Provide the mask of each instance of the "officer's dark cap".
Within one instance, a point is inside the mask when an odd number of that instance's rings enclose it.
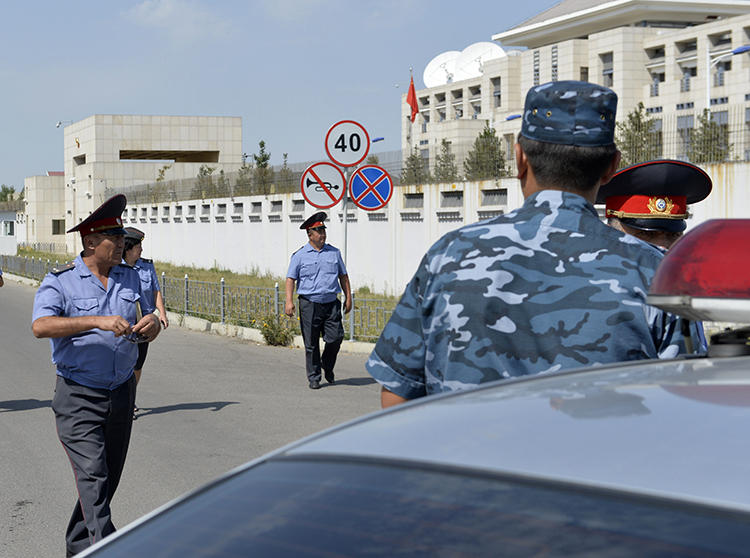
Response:
[[[73,232],[79,232],[82,238],[90,234],[97,233],[112,235],[125,235],[126,232],[122,225],[121,215],[127,204],[126,195],[118,194],[107,200],[96,209],[85,219],[80,223],[67,231],[68,233]]]
[[[608,183],[599,188],[596,203],[606,203],[606,217],[618,217],[623,223],[637,229],[651,231],[680,232],[685,231],[688,214],[687,205],[704,200],[712,191],[712,181],[706,172],[694,165],[683,161],[669,160],[655,160],[636,164],[618,171]]]
[[[582,81],[556,81],[532,87],[527,94],[525,102],[521,135],[529,139],[548,143],[589,147],[608,146],[614,143],[615,120],[617,104],[617,96],[612,90],[602,86]]]
[[[145,233],[142,231],[134,227],[126,227],[125,230],[126,231],[125,235],[125,239],[133,240],[137,242],[141,242],[145,237]]]
[[[327,218],[326,212],[317,212],[309,217],[298,227],[302,230],[306,230],[312,228],[325,227],[324,223]]]

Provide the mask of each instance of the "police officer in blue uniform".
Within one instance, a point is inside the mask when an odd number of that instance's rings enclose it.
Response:
[[[586,82],[558,81],[533,87],[528,91],[515,156],[525,204],[511,213],[463,227],[444,236],[428,250],[381,335],[365,367],[381,385],[381,404],[385,407],[428,394],[465,389],[494,380],[612,362],[652,358],[671,358],[687,350],[676,317],[645,304],[648,285],[663,254],[655,248],[602,223],[593,205],[600,185],[608,182],[617,169],[621,157],[614,143],[617,96],[610,89]]]
[[[84,249],[71,264],[52,271],[44,279],[35,297],[31,329],[37,338],[51,338],[52,360],[57,370],[57,381],[52,405],[59,438],[69,458],[75,476],[78,498],[66,532],[66,555],[72,556],[115,531],[111,517],[110,504],[120,479],[130,439],[135,391],[134,366],[138,355],[137,342],[154,340],[160,330],[159,319],[153,314],[154,306],[144,298],[137,272],[132,267],[121,264],[125,233],[120,216],[126,205],[125,195],[116,195],[97,208],[91,215],[67,232],[80,232]],[[138,305],[143,316],[138,320]]]
[[[142,257],[142,243],[146,233],[134,227],[126,227],[125,242],[123,256],[123,260],[137,271],[141,281],[141,285],[144,295],[148,301],[155,305],[162,328],[166,329],[169,324],[163,297],[153,261]],[[138,343],[138,359],[135,366],[134,373],[137,386],[140,381],[142,370],[148,351],[149,343]],[[136,405],[134,412],[134,419],[138,418],[135,412],[139,410]]]
[[[340,303],[336,295],[343,290],[345,314],[351,310],[352,304],[350,284],[347,272],[339,250],[326,243],[325,212],[317,212],[302,223],[300,229],[306,230],[309,242],[292,254],[287,274],[285,312],[290,317],[294,315],[295,309],[293,295],[296,281],[300,312],[300,325],[306,353],[306,371],[310,389],[319,389],[322,369],[327,382],[331,384],[335,382],[334,368],[338,352],[344,336]],[[321,358],[319,342],[322,333],[325,347]]]

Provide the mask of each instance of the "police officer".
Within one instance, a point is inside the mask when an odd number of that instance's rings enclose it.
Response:
[[[636,164],[618,171],[608,183],[600,188],[596,203],[604,204],[607,224],[651,244],[664,251],[680,238],[685,231],[689,205],[704,200],[712,190],[712,179],[700,168],[687,162],[674,160],[657,160]],[[690,352],[707,353],[708,347],[702,322],[682,319],[680,323]]]
[[[146,233],[134,227],[126,227],[123,260],[137,271],[141,281],[141,286],[145,296],[156,308],[162,328],[166,329],[169,324],[163,298],[155,268],[152,259],[142,258],[142,243]],[[137,385],[138,385],[149,347],[149,343],[138,343],[138,359],[135,365],[134,373]],[[136,405],[134,412],[138,410]],[[134,420],[138,416],[134,414]]]
[[[596,204],[604,204],[608,224],[618,229],[664,249],[668,249],[685,231],[689,205],[704,200],[712,191],[712,180],[701,168],[686,162],[673,160],[656,160],[636,164],[618,171],[608,183],[599,189]]]
[[[307,231],[308,243],[292,254],[286,280],[286,292],[285,313],[290,317],[294,315],[295,309],[293,295],[296,281],[299,304],[300,326],[305,347],[307,376],[310,389],[320,389],[321,369],[327,382],[331,384],[335,382],[334,368],[338,352],[344,336],[340,303],[336,295],[342,290],[344,294],[344,309],[347,314],[352,308],[351,292],[349,278],[339,250],[326,243],[325,212],[317,212],[303,222],[300,228]],[[325,347],[321,358],[319,342],[322,333]]]
[[[120,216],[126,205],[125,195],[116,195],[97,208],[91,215],[67,232],[80,232],[84,249],[73,263],[51,272],[44,279],[35,297],[31,330],[37,338],[51,338],[52,359],[57,371],[57,381],[52,406],[55,416],[58,435],[73,468],[78,494],[78,498],[66,532],[66,548],[68,557],[78,553],[115,530],[111,518],[110,503],[120,479],[130,439],[135,391],[134,367],[138,353],[136,342],[153,340],[159,334],[160,326],[153,305],[144,295],[137,272],[125,263],[121,265],[125,233]],[[137,320],[137,305],[139,303],[143,317]]]
[[[381,402],[384,407],[433,393],[463,389],[493,380],[609,362],[661,357],[670,358],[685,350],[684,341],[676,326],[677,318],[644,304],[648,285],[663,254],[645,243],[624,241],[625,234],[603,224],[593,205],[600,185],[609,181],[619,165],[620,155],[614,143],[616,93],[602,86],[584,82],[560,81],[533,87],[527,94],[515,158],[525,204],[516,211],[449,232],[428,250],[381,335],[365,367],[381,385]]]

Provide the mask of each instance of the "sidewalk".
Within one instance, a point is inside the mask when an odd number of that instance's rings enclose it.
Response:
[[[238,338],[260,344],[266,344],[260,330],[241,326],[211,322],[204,319],[167,311],[170,325],[181,327],[191,330]],[[341,346],[341,351],[352,353],[368,354],[374,349],[374,343],[344,340]],[[8,273],[4,273],[2,278],[38,288],[39,284],[37,280],[15,275]],[[305,349],[302,337],[298,335],[294,337],[291,347]]]

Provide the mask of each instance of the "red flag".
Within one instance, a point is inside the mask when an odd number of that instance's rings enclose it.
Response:
[[[410,119],[412,123],[414,122],[418,113],[418,107],[415,89],[412,75],[410,82],[410,84],[406,99],[407,104],[411,107],[411,115]]]

